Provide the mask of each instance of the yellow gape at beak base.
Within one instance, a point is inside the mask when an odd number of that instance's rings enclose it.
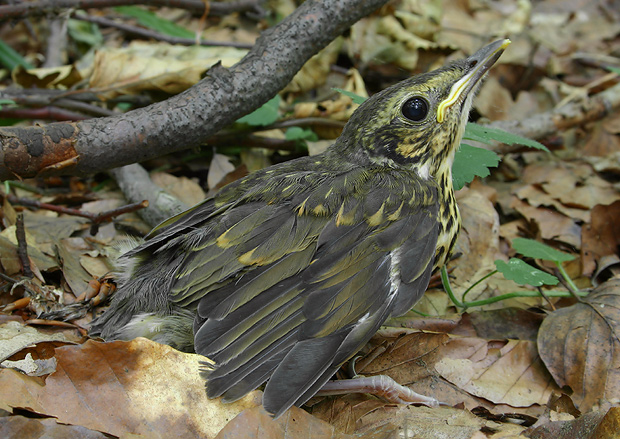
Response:
[[[437,108],[437,122],[440,123],[444,122],[446,111],[455,104],[466,89],[468,89],[468,85],[477,82],[487,69],[487,62],[499,52],[504,50],[511,42],[509,39],[505,39],[495,50],[490,53],[483,59],[477,61],[475,68],[468,73],[453,85],[447,98],[440,103]]]

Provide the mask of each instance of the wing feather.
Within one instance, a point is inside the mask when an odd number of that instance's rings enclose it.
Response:
[[[342,201],[341,215],[313,215],[306,199],[302,214],[294,209],[294,203],[286,207],[289,215],[281,215],[277,208],[268,215],[255,215],[270,224],[238,227],[230,225],[223,235],[226,242],[235,242],[234,248],[253,252],[242,259],[246,266],[237,273],[234,281],[204,296],[199,303],[195,335],[196,352],[206,355],[216,363],[206,380],[209,397],[222,396],[233,401],[267,380],[264,396],[265,409],[277,415],[292,405],[300,405],[315,393],[343,363],[365,344],[388,316],[412,304],[425,291],[432,268],[438,229],[436,204],[432,198],[426,207],[387,203],[388,191],[371,189],[365,201]],[[241,240],[258,235],[257,229],[269,232],[260,235],[261,243],[250,249]],[[344,219],[347,212],[367,218],[350,224]],[[216,303],[208,297],[217,297],[222,290],[226,296]]]
[[[194,350],[216,362],[205,374],[208,397],[224,396],[226,401],[238,399],[267,380],[264,396],[265,409],[278,415],[293,405],[300,405],[313,395],[339,367],[365,344],[390,314],[400,313],[420,297],[427,285],[432,268],[437,235],[437,189],[432,182],[398,178],[396,170],[380,168],[373,172],[353,165],[343,171],[333,172],[320,169],[303,173],[282,166],[272,180],[260,173],[226,189],[222,193],[159,227],[159,233],[132,254],[154,259],[144,273],[153,275],[153,264],[163,270],[146,280],[127,281],[126,292],[140,294],[144,285],[166,284],[170,306],[195,308]],[[261,177],[262,189],[253,184]]]

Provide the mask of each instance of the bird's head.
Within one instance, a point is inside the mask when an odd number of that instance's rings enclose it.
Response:
[[[506,39],[496,41],[486,46],[467,58],[457,61],[437,70],[416,76],[395,85],[373,96],[363,103],[352,116],[341,137],[346,142],[364,159],[380,165],[398,167],[406,167],[416,170],[422,178],[437,177],[438,173],[449,172],[456,149],[460,143],[474,96],[483,77],[497,60],[511,41]]]

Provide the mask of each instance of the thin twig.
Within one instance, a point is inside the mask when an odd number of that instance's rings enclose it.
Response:
[[[123,23],[103,17],[87,15],[77,12],[73,14],[73,18],[80,20],[98,24],[99,25],[118,29],[126,33],[144,38],[148,38],[173,44],[189,46],[197,45],[204,46],[210,46],[233,47],[243,49],[251,49],[253,44],[233,42],[229,42],[208,40],[198,40],[190,38],[184,38],[167,35],[148,29]]]
[[[92,213],[47,203],[43,203],[39,201],[18,197],[9,193],[8,199],[12,204],[16,204],[33,208],[48,210],[69,215],[83,217],[88,219],[94,224],[100,224],[110,220],[115,217],[125,213],[135,212],[148,206],[148,201],[145,200],[141,202],[127,205],[101,213]]]
[[[122,214],[134,212],[140,209],[148,207],[149,203],[147,200],[143,200],[143,201],[136,203],[129,204],[121,207],[97,214],[92,220],[93,223],[98,224],[111,220],[113,218]]]
[[[127,5],[141,5],[167,7],[183,9],[198,14],[203,14],[208,3],[209,13],[213,15],[226,15],[233,12],[248,12],[260,16],[265,14],[258,0],[236,0],[227,2],[207,2],[202,0],[48,0],[44,1],[27,2],[11,5],[0,6],[0,21],[5,20],[39,16],[50,16],[57,15],[65,9],[99,9]]]
[[[28,256],[27,247],[24,224],[23,214],[17,214],[16,227],[17,250],[17,254],[21,262],[23,275],[28,278],[32,278],[33,276]]]
[[[40,88],[32,88],[28,89],[5,89],[0,92],[0,98],[13,100],[18,105],[30,107],[40,107],[49,105],[53,105],[64,108],[74,109],[98,116],[110,116],[118,113],[91,103],[103,101],[96,94],[88,89],[72,90],[44,89]],[[153,103],[153,99],[144,95],[125,95],[106,100],[107,104],[127,103],[137,107],[141,107],[149,105]]]
[[[0,110],[0,118],[32,119],[39,119],[59,121],[74,121],[90,119],[91,116],[86,115],[67,110],[52,106],[47,106],[40,108],[5,107]]]

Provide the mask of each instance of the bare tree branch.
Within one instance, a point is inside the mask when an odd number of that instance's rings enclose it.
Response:
[[[125,196],[132,204],[144,199],[148,200],[148,206],[144,209],[139,210],[137,213],[146,223],[153,227],[171,216],[183,211],[190,207],[153,183],[148,173],[144,168],[137,164],[134,164],[111,170],[110,173],[114,178]]]
[[[208,13],[216,15],[225,15],[232,12],[251,12],[261,14],[260,0],[238,0],[227,2],[209,2],[201,0],[42,0],[31,2],[24,2],[17,4],[0,6],[0,21],[11,19],[17,19],[38,16],[46,16],[59,14],[65,9],[97,9],[127,5],[140,5],[168,7],[184,9],[197,14],[205,14],[205,7],[208,6]]]
[[[287,84],[308,59],[358,20],[384,4],[387,0],[310,0],[305,2],[292,14],[276,26],[263,33],[252,50],[238,63],[229,69],[217,66],[210,69],[206,78],[188,90],[165,101],[115,117],[95,119],[71,123],[54,123],[41,127],[12,127],[0,129],[0,179],[11,179],[41,175],[85,175],[197,146],[221,129],[265,103]]]

